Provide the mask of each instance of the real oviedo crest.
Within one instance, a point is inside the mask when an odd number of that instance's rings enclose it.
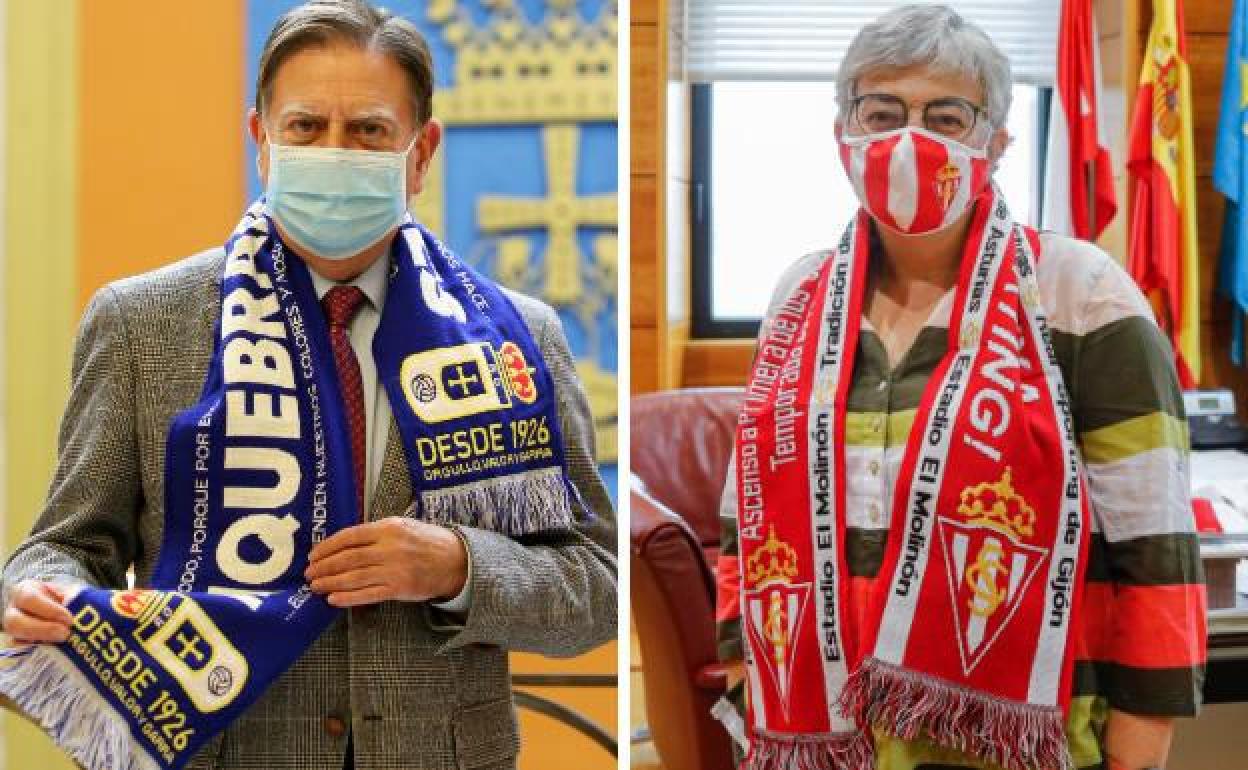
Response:
[[[408,356],[401,365],[400,380],[409,405],[415,414],[426,423],[436,423],[510,407],[514,400],[531,405],[538,396],[537,382],[521,348],[514,342],[506,341],[496,348],[489,342],[476,342],[424,351]]]

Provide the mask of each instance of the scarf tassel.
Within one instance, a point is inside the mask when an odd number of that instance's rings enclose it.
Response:
[[[926,737],[940,745],[1001,766],[1007,770],[1028,770],[1039,767],[1057,770],[1073,770],[1074,764],[1067,747],[1062,713],[1060,709],[1006,701],[948,683],[933,677],[902,669],[873,658],[867,658],[849,678],[839,704],[843,712],[860,723],[874,725],[903,740]]]
[[[846,734],[830,734],[798,735],[755,730],[751,737],[751,750],[742,766],[742,770],[872,770],[874,766],[874,752],[869,733],[859,730]]]
[[[574,519],[568,487],[561,467],[552,467],[483,480],[453,487],[421,492],[421,499],[426,520],[443,525],[461,524],[494,530],[513,537],[542,531],[572,528]]]
[[[2,701],[44,729],[54,741],[83,767],[105,770],[157,770],[157,763],[137,746],[127,724],[85,679],[71,662],[52,645],[32,644],[0,651],[0,692],[5,693]]]

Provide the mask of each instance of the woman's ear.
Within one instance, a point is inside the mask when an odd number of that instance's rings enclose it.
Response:
[[[1014,141],[1005,128],[995,129],[990,139],[987,149],[989,159],[993,168],[996,168],[1009,145]]]

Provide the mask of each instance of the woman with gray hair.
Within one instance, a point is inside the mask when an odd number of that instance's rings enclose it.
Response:
[[[838,77],[836,142],[861,207],[836,248],[802,257],[781,279],[761,327],[721,513],[725,530],[718,579],[720,652],[749,701],[747,769],[973,768],[1142,770],[1165,763],[1173,718],[1196,714],[1203,675],[1206,601],[1188,494],[1187,439],[1173,356],[1142,295],[1115,260],[1093,245],[1014,222],[991,173],[1006,147],[1011,81],[1009,61],[981,30],[944,5],[897,8],[862,28],[847,53]]]

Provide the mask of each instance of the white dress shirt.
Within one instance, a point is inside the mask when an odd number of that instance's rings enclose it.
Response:
[[[388,287],[389,257],[384,255],[353,280],[341,284],[320,275],[309,266],[309,271],[319,301],[332,288],[338,285],[351,285],[359,288],[365,297],[348,326],[348,335],[359,365],[365,411],[366,451],[364,503],[366,511],[370,508],[384,460],[392,411],[383,385],[379,379],[372,351],[372,342],[379,325]],[[472,581],[471,559],[469,559],[467,577],[463,590],[451,600],[433,605],[453,614],[467,612]]]

